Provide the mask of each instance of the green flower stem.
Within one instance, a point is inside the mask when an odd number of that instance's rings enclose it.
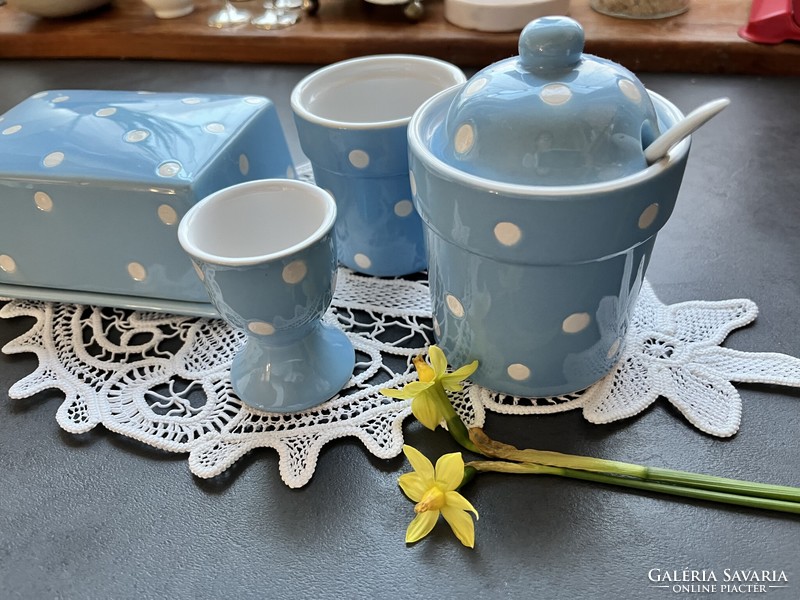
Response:
[[[477,475],[478,471],[477,469],[469,465],[465,465],[464,475],[460,484],[458,485],[457,490],[459,490],[470,482]]]
[[[498,472],[502,473],[552,475],[607,484],[684,497],[741,506],[796,514],[800,514],[800,502],[796,502],[716,491],[655,481],[649,481],[604,473],[588,471],[537,464],[492,460],[490,461],[473,461],[466,463],[465,467],[480,472]]]
[[[433,393],[434,400],[441,414],[444,416],[448,431],[456,442],[466,449],[474,453],[483,454],[471,440],[469,432],[463,422],[455,411],[442,385],[436,382],[429,390]]]
[[[792,502],[800,502],[800,488],[753,482],[744,481],[708,475],[654,467],[646,467],[647,473],[645,479],[690,487],[754,497],[767,498]]]
[[[509,445],[491,440],[480,428],[473,428],[470,432],[470,437],[483,455],[518,462],[532,463],[577,470],[631,477],[645,481],[657,482],[738,495],[795,502],[800,502],[800,488],[750,482],[676,470],[644,466],[616,461],[571,455],[554,452],[534,450],[519,450]]]

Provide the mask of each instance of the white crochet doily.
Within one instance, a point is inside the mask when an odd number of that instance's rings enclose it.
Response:
[[[39,368],[9,388],[10,398],[25,398],[47,389],[59,389],[67,396],[57,413],[58,424],[70,433],[83,433],[100,424],[110,430],[167,451],[188,453],[191,472],[204,479],[218,475],[253,448],[268,447],[278,450],[281,478],[290,487],[301,487],[311,479],[320,450],[329,440],[354,435],[377,457],[387,458],[399,455],[403,442],[402,422],[410,413],[410,403],[381,396],[379,388],[401,385],[416,378],[410,360],[432,342],[429,292],[425,281],[387,280],[363,277],[342,268],[333,304],[325,318],[344,329],[358,352],[355,375],[337,397],[314,409],[293,415],[268,414],[245,407],[231,391],[228,366],[245,338],[221,320],[15,299],[0,308],[0,317],[34,316],[36,323],[28,332],[4,346],[5,354],[32,352],[38,356]],[[661,396],[677,407],[696,428],[720,437],[733,435],[740,425],[741,399],[731,381],[800,386],[800,360],[783,354],[742,352],[718,346],[732,330],[754,321],[758,310],[751,300],[662,304],[645,281],[618,365],[608,376],[581,394],[545,399],[523,399],[500,395],[472,385],[456,398],[457,408],[467,424],[481,426],[487,410],[518,415],[551,413],[581,408],[587,421],[605,423],[636,415]]]

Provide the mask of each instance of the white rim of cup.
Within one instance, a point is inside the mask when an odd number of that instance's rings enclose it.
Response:
[[[309,247],[324,237],[332,228],[336,220],[337,210],[335,201],[329,193],[315,185],[302,181],[286,179],[263,179],[240,183],[220,190],[211,194],[190,208],[181,220],[177,232],[180,245],[191,256],[208,263],[223,266],[248,266],[283,258]],[[193,222],[204,208],[210,205],[225,202],[231,195],[250,190],[250,188],[268,188],[273,190],[277,188],[292,188],[310,193],[318,198],[324,206],[325,210],[322,221],[318,228],[300,242],[289,247],[267,254],[232,258],[209,253],[199,248],[193,243],[189,232]]]
[[[465,172],[447,163],[433,154],[424,142],[421,126],[425,117],[429,116],[432,106],[444,96],[454,91],[452,88],[438,93],[426,101],[414,114],[408,128],[409,148],[417,158],[431,169],[448,179],[463,182],[473,187],[493,193],[499,192],[511,196],[527,196],[536,195],[556,197],[563,201],[565,195],[579,200],[579,196],[608,192],[633,185],[652,178],[664,171],[683,158],[689,151],[691,136],[687,137],[676,145],[665,157],[644,169],[625,177],[597,183],[559,186],[541,186],[507,183],[482,177]],[[676,106],[660,94],[647,90],[652,99],[662,106],[677,122],[684,116]],[[446,120],[442,119],[442,127]]]
[[[306,76],[296,85],[291,94],[290,102],[292,110],[299,116],[307,121],[330,128],[365,129],[389,128],[408,124],[412,116],[383,121],[361,122],[342,121],[321,117],[308,110],[302,100],[303,96],[309,87],[313,85],[321,78],[333,76],[340,72],[349,70],[362,65],[386,63],[390,65],[407,65],[413,62],[416,67],[429,69],[445,76],[451,76],[453,80],[451,84],[443,87],[441,91],[466,83],[466,77],[460,68],[446,61],[424,56],[409,54],[386,54],[367,56],[341,61],[319,69]]]

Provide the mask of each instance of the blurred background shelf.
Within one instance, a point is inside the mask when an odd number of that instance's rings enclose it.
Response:
[[[161,21],[141,0],[116,0],[108,7],[70,19],[42,19],[0,6],[0,58],[106,58],[228,62],[325,64],[355,56],[378,53],[414,53],[439,57],[465,67],[480,67],[517,53],[517,33],[482,33],[457,28],[444,20],[442,0],[426,0],[423,21],[411,24],[404,16],[401,6],[379,6],[360,0],[322,0],[318,15],[304,18],[296,27],[278,31],[263,31],[248,25],[222,30],[207,27],[206,18],[221,5],[213,0],[197,0],[195,11],[186,17]],[[620,62],[634,71],[799,75],[800,71],[800,44],[789,42],[773,46],[753,44],[738,37],[737,31],[749,17],[750,0],[692,0],[690,11],[674,18],[652,21],[621,20],[601,15],[589,9],[588,0],[572,0],[571,13],[586,29],[586,51]]]

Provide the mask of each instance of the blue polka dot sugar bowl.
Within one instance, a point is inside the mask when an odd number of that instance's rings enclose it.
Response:
[[[643,149],[684,116],[670,101],[645,89],[633,73],[612,62],[582,53],[584,40],[581,25],[566,17],[546,17],[529,23],[520,36],[520,55],[485,68],[464,85],[441,92],[422,105],[411,120],[408,131],[413,200],[424,224],[436,337],[452,364],[481,361],[473,380],[493,390],[517,396],[551,396],[580,391],[602,378],[617,361],[656,237],[673,211],[688,156],[690,139],[681,140],[664,158],[648,166]]]

